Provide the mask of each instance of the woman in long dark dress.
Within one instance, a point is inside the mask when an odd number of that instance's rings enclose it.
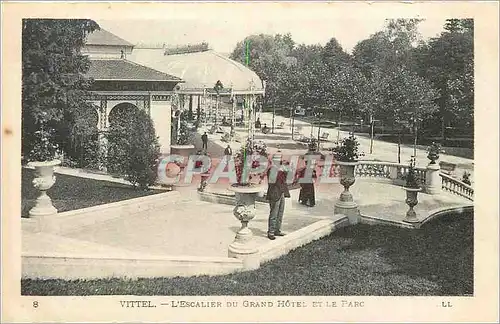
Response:
[[[299,180],[304,179],[307,169],[311,167],[308,166],[308,161],[305,161],[306,165],[299,171],[298,176],[299,183],[301,188],[299,194],[299,203],[311,207],[315,207],[315,195],[314,180],[317,176],[314,167],[312,170],[312,177],[306,180]]]

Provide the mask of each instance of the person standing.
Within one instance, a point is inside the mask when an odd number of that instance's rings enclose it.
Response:
[[[268,230],[267,235],[270,240],[275,240],[276,236],[282,236],[285,234],[281,231],[281,227],[285,205],[285,198],[290,198],[289,190],[286,182],[287,174],[280,157],[278,165],[273,164],[267,171],[268,187],[266,198],[269,202],[270,208],[268,223]]]
[[[203,150],[207,150],[208,148],[208,136],[206,132],[203,132],[205,133],[201,136],[202,142],[202,148]]]
[[[224,156],[222,162],[223,163],[225,164],[224,171],[230,171],[228,170],[229,164],[229,162],[231,158],[232,154],[232,150],[229,144],[228,144],[224,151]]]
[[[317,177],[315,168],[313,166],[311,171],[311,167],[309,165],[310,161],[306,160],[305,165],[298,173],[298,180],[301,188],[299,195],[299,203],[311,207],[315,207],[315,196],[314,179]],[[312,177],[311,178],[308,173],[306,179],[306,174],[309,168]]]

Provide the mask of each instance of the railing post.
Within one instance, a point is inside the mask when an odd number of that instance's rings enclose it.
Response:
[[[436,195],[441,193],[442,184],[442,180],[439,174],[440,174],[440,168],[439,164],[435,163],[433,164],[429,164],[426,169],[425,189],[426,193],[433,195]]]
[[[396,180],[398,176],[398,166],[394,165],[390,165],[389,168],[389,177],[393,182],[396,181]]]

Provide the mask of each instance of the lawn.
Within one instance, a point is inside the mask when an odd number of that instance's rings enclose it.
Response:
[[[84,178],[60,174],[56,174],[56,182],[52,188],[48,190],[48,194],[51,198],[54,206],[61,212],[89,207],[143,196],[160,193],[165,191],[155,190],[143,191],[134,189],[130,186],[117,183]],[[29,210],[33,207],[38,196],[38,190],[33,187],[32,182],[34,175],[34,170],[22,168],[22,186],[21,213],[22,217],[27,217]]]
[[[428,295],[446,296],[473,294],[473,212],[446,216],[427,223],[419,231],[379,225],[375,226],[361,224],[341,229],[324,238],[297,249],[278,259],[267,263],[257,270],[221,276],[205,276],[186,278],[163,278],[128,280],[117,279],[68,281],[60,280],[22,280],[22,295],[29,295],[218,295],[370,295],[389,296]]]

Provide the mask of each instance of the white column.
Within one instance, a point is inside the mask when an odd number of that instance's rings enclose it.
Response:
[[[171,136],[171,117],[172,109],[170,101],[151,101],[151,117],[153,121],[155,127],[156,135],[159,139],[160,149],[161,154],[170,154]]]
[[[426,193],[433,195],[440,194],[442,189],[442,181],[440,175],[440,168],[439,164],[435,163],[436,164],[429,164],[426,169],[426,182],[425,187]]]

